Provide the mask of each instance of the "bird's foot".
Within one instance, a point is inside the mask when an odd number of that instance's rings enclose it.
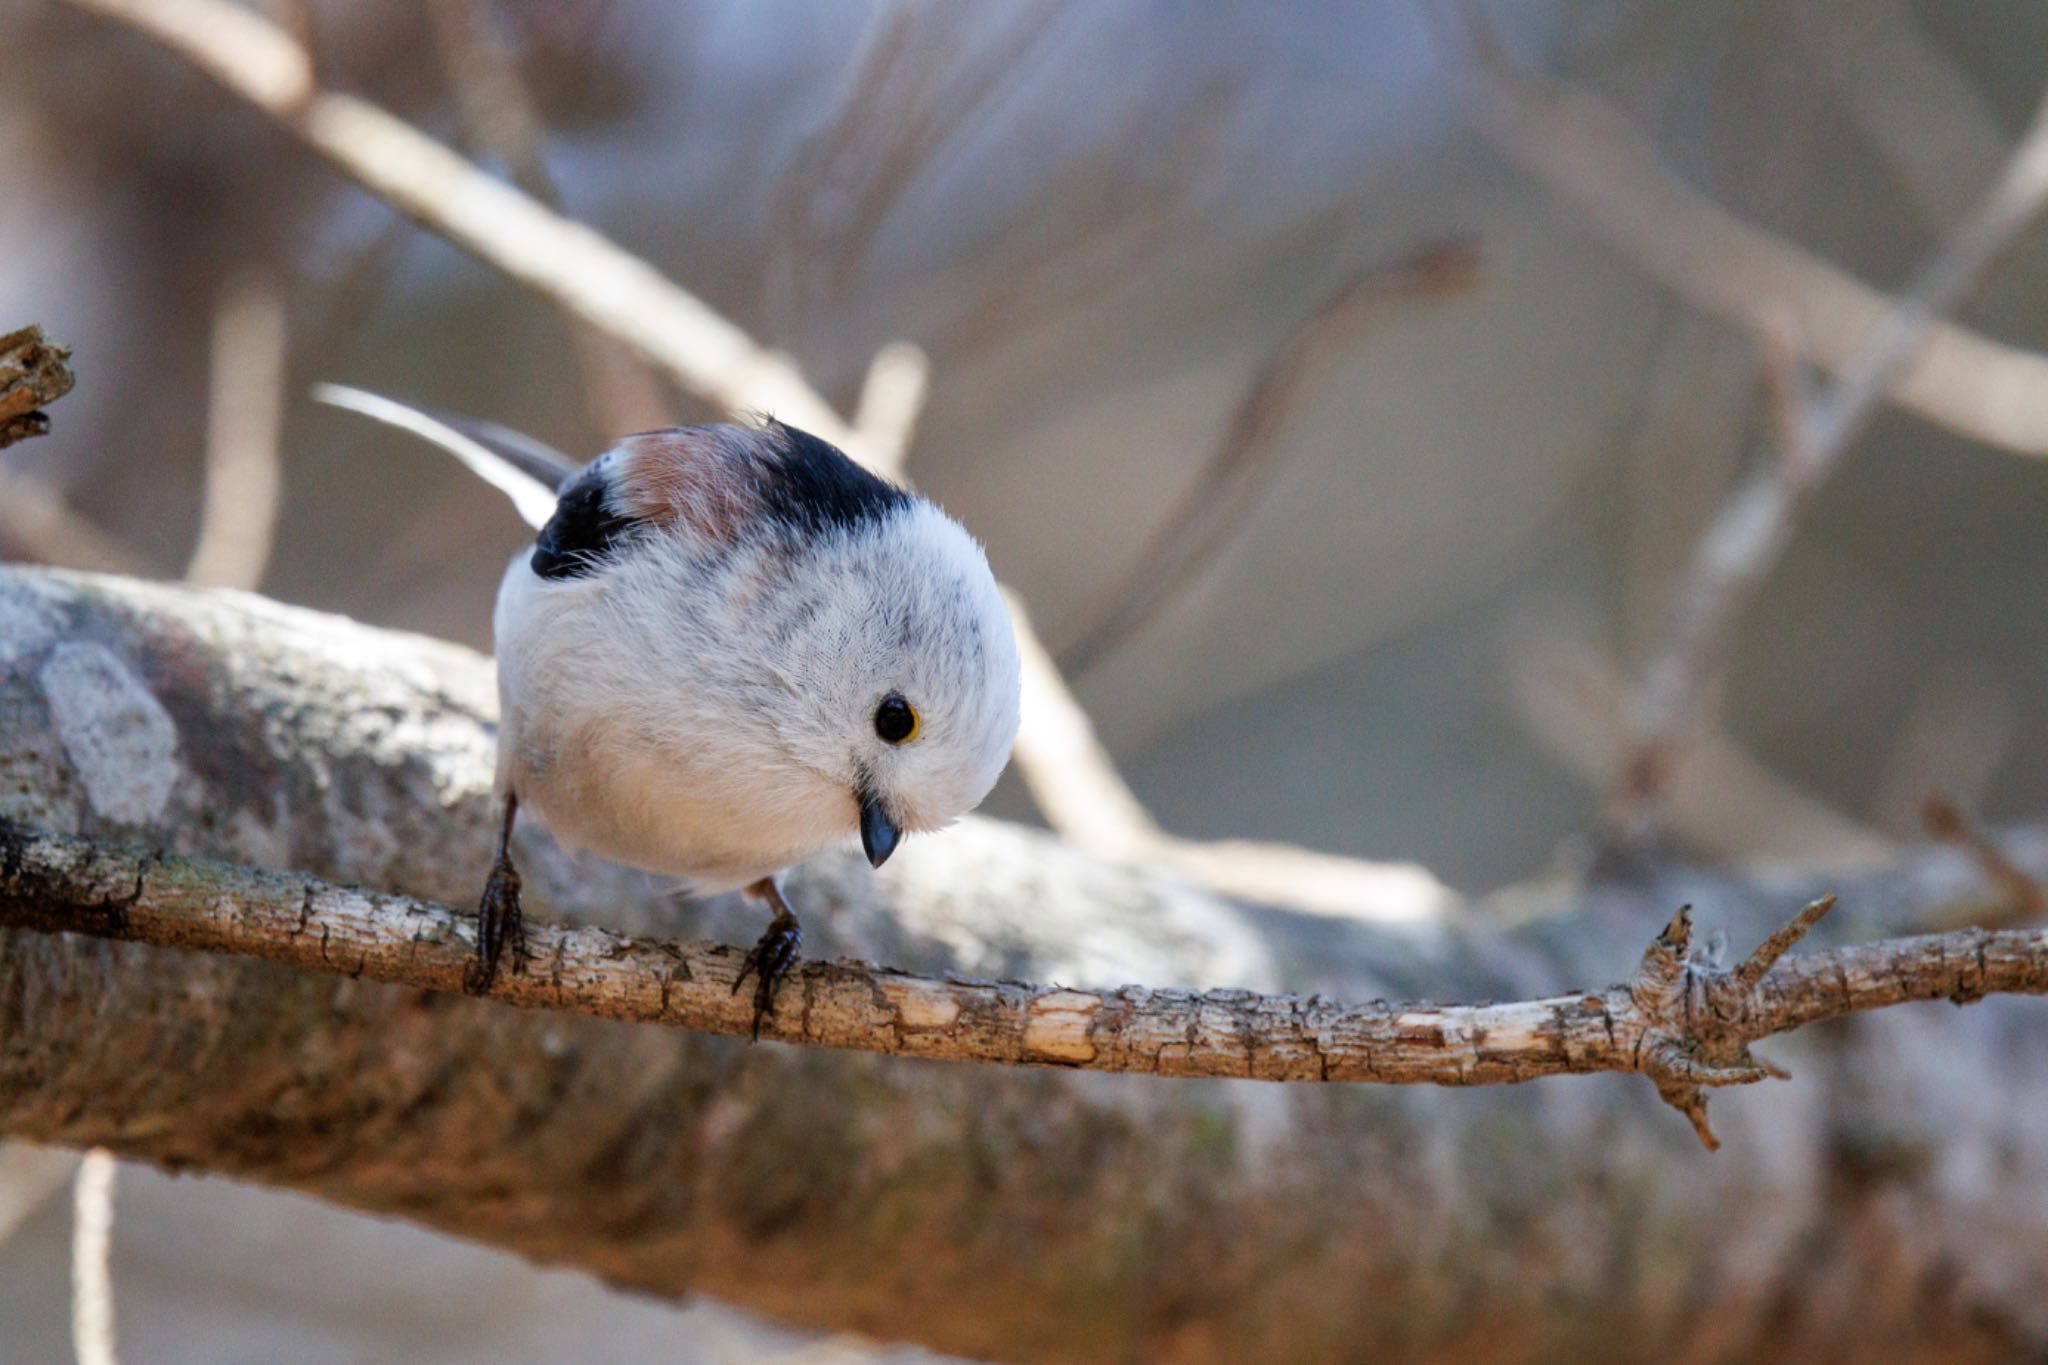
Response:
[[[515,971],[522,970],[526,946],[520,897],[521,878],[509,859],[502,858],[493,865],[479,907],[477,955],[465,974],[464,989],[469,995],[485,994],[494,982],[501,956],[509,949]]]
[[[757,977],[751,1037],[758,1042],[762,1023],[772,1009],[777,988],[792,970],[798,958],[802,942],[801,928],[796,918],[785,906],[781,906],[765,932],[747,955],[733,987],[735,995],[751,973]]]

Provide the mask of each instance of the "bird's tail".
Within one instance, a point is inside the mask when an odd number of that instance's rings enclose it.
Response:
[[[310,394],[318,401],[365,415],[418,436],[450,453],[478,476],[510,497],[522,519],[538,530],[555,512],[558,490],[578,469],[574,462],[540,441],[498,425],[431,410],[344,385],[323,383],[314,385]]]

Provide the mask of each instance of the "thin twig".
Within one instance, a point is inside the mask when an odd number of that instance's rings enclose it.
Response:
[[[72,1336],[77,1365],[118,1365],[110,1259],[117,1166],[114,1156],[102,1147],[87,1152],[77,1168],[74,1186],[72,1265]]]
[[[852,961],[802,963],[761,1033],[784,1042],[938,1059],[1188,1077],[1221,1076],[1280,1081],[1466,1085],[1509,1083],[1562,1074],[1634,1072],[1649,1076],[1713,1146],[1704,1118],[1704,1090],[1784,1074],[1748,1052],[1754,1041],[1816,1021],[1911,1000],[1974,1000],[1991,993],[2048,994],[2048,930],[1973,931],[1883,942],[1777,961],[1833,903],[1825,897],[1771,937],[1733,972],[1697,960],[1685,911],[1651,945],[1632,979],[1606,989],[1496,1005],[1342,1004],[1322,997],[1268,996],[1245,991],[1096,990],[920,976]],[[0,823],[0,925],[247,957],[429,990],[459,991],[474,951],[474,917],[405,897],[334,886],[312,878],[126,848]],[[740,1035],[753,1027],[752,1004],[732,990],[746,954],[722,943],[639,940],[597,928],[527,927],[527,969],[499,973],[488,995],[506,1004]]]
[[[1420,0],[1475,123],[1501,151],[1584,214],[1585,221],[1639,268],[1704,311],[1751,329],[1785,316],[1807,359],[1837,375],[1867,364],[1870,341],[1898,306],[1895,301],[1791,243],[1740,221],[1675,175],[1622,115],[1587,91],[1512,64],[1469,4],[1456,0]],[[2001,344],[1951,323],[1924,323],[1915,349],[1878,395],[1976,440],[2020,454],[2048,457],[2048,357]]]
[[[140,555],[72,509],[59,492],[32,475],[0,468],[0,539],[31,559],[59,566],[136,574],[148,572]],[[0,337],[0,448],[49,432],[49,417],[42,409],[70,391],[74,383],[69,349],[48,339],[39,326],[32,325]]]
[[[764,348],[707,304],[590,228],[559,215],[365,100],[318,88],[306,52],[281,29],[229,0],[66,0],[72,7],[108,17],[151,37],[275,120],[349,176],[408,216],[554,304],[622,341],[687,387],[730,411],[761,411],[803,427],[864,460],[867,452],[858,432],[810,387],[788,356]]]
[[[229,281],[217,302],[213,334],[206,451],[206,488],[199,536],[185,576],[192,584],[253,590],[259,585],[270,560],[282,487],[281,442],[286,383],[286,323],[282,293],[275,279],[256,271]]]
[[[1766,329],[1765,357],[1778,437],[1777,459],[1760,461],[1738,484],[1699,541],[1674,594],[1661,641],[1644,671],[1633,718],[1633,744],[1616,785],[1613,819],[1623,835],[1642,834],[1653,822],[1680,749],[1698,720],[1702,692],[1727,657],[1736,624],[1776,566],[1808,504],[1925,344],[1937,320],[1959,303],[1996,259],[2048,206],[2048,99],[2044,99],[2025,137],[1991,191],[1957,228],[1882,322],[1843,366],[1835,383],[1811,395],[1791,353]]]
[[[1770,769],[1723,731],[1710,727],[1692,736],[1685,763],[1673,773],[1663,810],[1667,829],[1693,849],[1725,857],[1786,859],[1850,868],[1870,867],[1895,854],[1889,839]],[[1580,638],[1527,626],[1510,639],[1506,673],[1516,714],[1531,736],[1565,768],[1596,790],[1607,789],[1624,756],[1631,698],[1630,682],[1615,662]]]
[[[1963,850],[1976,862],[1986,878],[2001,893],[2005,914],[1996,918],[1999,924],[2014,924],[2048,919],[2048,888],[2013,861],[1995,841],[1964,814],[1954,802],[1943,796],[1931,796],[1923,803],[1922,814],[1926,830],[1934,838]],[[1986,923],[1986,917],[1979,916],[1975,922]]]
[[[1271,481],[1281,446],[1278,435],[1335,353],[1356,341],[1362,333],[1419,302],[1453,296],[1471,290],[1479,275],[1479,252],[1470,239],[1453,238],[1428,244],[1396,260],[1353,273],[1275,347],[1237,403],[1217,445],[1178,502],[1149,537],[1131,572],[1063,655],[1064,666],[1075,673],[1084,672],[1152,621],[1175,594],[1189,585],[1252,510]]]
[[[911,342],[897,340],[880,348],[871,361],[857,402],[854,424],[866,436],[874,467],[886,477],[901,478],[929,390],[930,360],[925,351]]]
[[[501,160],[518,188],[556,213],[563,212],[564,198],[545,161],[543,121],[520,73],[517,55],[492,21],[488,0],[430,0],[426,7],[444,68],[457,96],[470,148]],[[592,417],[601,435],[609,437],[669,425],[673,420],[652,373],[608,334],[585,323],[572,312],[565,316],[581,369]]]

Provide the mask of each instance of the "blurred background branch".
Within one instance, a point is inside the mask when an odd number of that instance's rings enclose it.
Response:
[[[1629,260],[1696,307],[1752,329],[1779,328],[1809,361],[1848,379],[1869,366],[1871,337],[1892,331],[1888,316],[1919,311],[1911,299],[1902,306],[1806,251],[1738,219],[1688,185],[1660,161],[1654,148],[1613,108],[1582,88],[1514,66],[1470,0],[1422,0],[1473,121],[1502,152],[1572,205]],[[1998,343],[1944,321],[1939,308],[1915,327],[1915,344],[1895,375],[1888,366],[1880,389],[1920,415],[1987,444],[2029,456],[2048,456],[2048,358]]]
[[[562,195],[546,164],[541,119],[520,74],[516,52],[502,36],[488,0],[429,0],[425,7],[441,59],[458,99],[467,140],[473,151],[496,157],[506,168],[514,185],[540,204],[560,215],[565,209]],[[674,425],[652,372],[613,337],[568,310],[564,315],[588,393],[596,444],[601,445],[617,435]]]
[[[1699,718],[1703,690],[1725,664],[1735,626],[1781,558],[1805,509],[1895,385],[1923,352],[1939,319],[1958,306],[2000,256],[2048,208],[2048,100],[2044,100],[1996,183],[1951,233],[1878,327],[1840,367],[1834,383],[1810,393],[1790,340],[1765,331],[1766,391],[1773,401],[1774,452],[1741,479],[1702,536],[1677,586],[1661,641],[1644,669],[1632,713],[1632,746],[1615,780],[1613,819],[1624,838],[1641,839],[1653,831],[1670,777]]]
[[[280,449],[288,376],[284,306],[278,282],[259,272],[236,277],[222,292],[215,311],[207,428],[205,497],[199,536],[184,577],[195,585],[254,589],[260,584],[272,550],[283,480]]]
[[[1291,410],[1305,399],[1317,379],[1327,377],[1329,355],[1390,314],[1464,293],[1476,284],[1480,268],[1479,248],[1471,239],[1451,239],[1425,245],[1399,259],[1361,270],[1344,281],[1283,339],[1238,400],[1223,433],[1190,486],[1149,536],[1126,580],[1106,595],[1094,619],[1064,652],[1063,662],[1072,672],[1083,672],[1146,625],[1172,595],[1198,577],[1218,548],[1241,523],[1266,486],[1282,448],[1278,439]]]

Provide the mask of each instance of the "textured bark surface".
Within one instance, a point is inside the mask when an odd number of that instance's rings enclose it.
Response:
[[[1973,1002],[1994,994],[2048,995],[2048,929],[1965,929],[1784,958],[1835,903],[1815,901],[1731,969],[1701,959],[1686,906],[1655,939],[1629,980],[1600,990],[1489,1004],[1348,1003],[1323,996],[1122,987],[1107,991],[917,974],[861,961],[799,962],[766,1021],[756,1021],[740,948],[706,941],[629,937],[595,926],[534,925],[486,992],[471,987],[476,917],[402,895],[335,886],[317,878],[86,840],[0,822],[0,925],[257,959],[416,989],[479,994],[501,1004],[896,1056],[1155,1075],[1330,1083],[1489,1085],[1613,1071],[1646,1074],[1714,1147],[1704,1108],[1707,1090],[1786,1076],[1751,1053],[1750,1043],[1815,1022],[1915,1001]]]
[[[75,382],[68,364],[70,350],[51,342],[38,326],[29,326],[0,336],[0,448],[49,431],[48,417],[39,410],[69,392]]]
[[[540,1013],[251,961],[77,937],[0,931],[0,1132],[290,1186],[669,1294],[695,1288],[790,1318],[1018,1359],[1343,1358],[1754,1356],[2010,1359],[2048,1344],[2048,1039],[2033,1001],[1910,1006],[1765,1045],[1798,1079],[1726,1095],[1716,1109],[1727,1150],[1710,1158],[1639,1077],[1569,1078],[1495,1091],[1178,1081],[875,1058]],[[462,906],[480,884],[489,853],[490,668],[469,652],[229,595],[8,570],[0,573],[0,817],[58,831],[273,867]],[[1812,878],[1660,873],[1595,893],[1528,892],[1433,926],[1399,928],[1235,907],[1015,828],[975,821],[908,846],[880,877],[852,857],[822,860],[792,882],[815,954],[849,953],[911,969],[1059,983],[1316,991],[1347,999],[1516,999],[1624,978],[1674,903],[1690,899],[1738,944],[1759,940],[1822,885]],[[521,850],[536,910],[746,942],[758,924],[734,907],[687,910],[642,877],[563,859],[531,830]],[[1840,882],[1834,939],[1860,939],[1992,896],[1963,857],[1938,853]],[[2007,846],[2034,873],[2048,861],[2037,833]]]

